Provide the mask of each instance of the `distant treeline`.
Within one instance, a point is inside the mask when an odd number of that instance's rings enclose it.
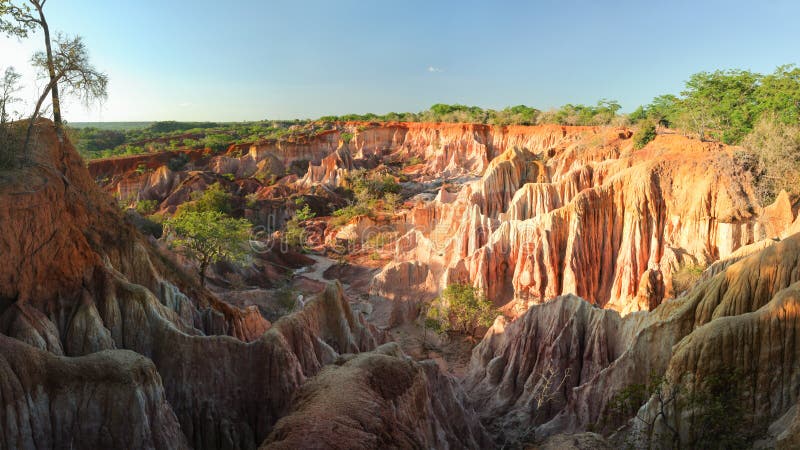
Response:
[[[307,133],[310,121],[267,121],[232,123],[160,121],[138,128],[111,129],[105,126],[94,126],[72,127],[68,129],[72,141],[84,158],[91,159],[187,148],[209,148],[219,151],[225,150],[232,144],[253,142],[266,139],[278,139]]]
[[[696,133],[703,139],[710,138],[730,144],[740,143],[755,127],[759,120],[767,117],[783,124],[797,124],[800,120],[800,69],[792,65],[780,66],[771,74],[765,75],[743,70],[733,70],[697,73],[691,76],[679,96],[665,95],[657,97],[649,104],[638,108],[627,117],[633,123],[649,120],[664,125]]]
[[[765,117],[779,124],[796,124],[800,119],[800,69],[791,65],[778,67],[772,74],[766,75],[740,70],[702,72],[692,75],[685,84],[684,90],[677,95],[669,94],[656,97],[651,103],[641,106],[629,114],[622,114],[620,104],[614,100],[602,99],[594,105],[571,104],[545,111],[525,105],[510,106],[499,110],[456,104],[435,104],[425,111],[415,113],[355,114],[322,117],[316,120],[269,121],[230,123],[161,121],[138,127],[127,126],[116,129],[106,126],[71,128],[73,141],[86,159],[185,148],[208,148],[223,150],[232,144],[313,134],[333,128],[333,122],[359,121],[370,122],[404,121],[409,122],[457,122],[499,125],[526,125],[549,124],[574,125],[645,125],[648,129],[639,143],[644,146],[655,135],[655,126],[675,128],[685,133],[729,143],[741,143],[756,127],[757,123]]]
[[[732,144],[741,142],[754,128],[757,122],[766,115],[786,124],[798,123],[800,119],[800,69],[793,65],[780,66],[771,74],[765,75],[743,70],[731,70],[696,73],[689,78],[679,95],[667,94],[656,97],[650,104],[641,106],[629,114],[621,114],[619,102],[602,98],[596,105],[568,104],[556,109],[544,111],[525,105],[507,107],[501,110],[485,109],[476,106],[437,104],[420,113],[354,114],[320,117],[323,122],[354,121],[461,122],[506,125],[560,124],[565,125],[626,125],[649,121],[698,135],[703,139],[713,139]]]
[[[603,99],[594,106],[568,104],[558,109],[548,111],[544,111],[524,105],[511,106],[500,110],[486,109],[476,106],[469,106],[457,104],[435,104],[425,111],[414,113],[409,112],[403,113],[392,112],[380,115],[370,113],[364,114],[351,114],[339,116],[323,116],[319,120],[325,122],[358,121],[367,121],[388,122],[392,121],[417,122],[479,123],[497,125],[532,125],[544,123],[557,123],[569,125],[609,125],[618,117],[618,112],[621,107],[617,101]]]

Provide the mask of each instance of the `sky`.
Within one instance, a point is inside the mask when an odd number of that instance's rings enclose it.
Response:
[[[684,81],[695,72],[737,68],[769,73],[781,64],[800,63],[800,2],[795,0],[727,1],[695,0],[691,1],[555,0],[527,1],[360,1],[350,0],[300,1],[241,0],[233,3],[214,0],[49,0],[44,8],[52,30],[84,36],[93,64],[109,76],[108,100],[88,107],[74,100],[65,105],[67,121],[95,121],[208,120],[217,121],[310,118],[334,114],[424,110],[434,103],[459,103],[495,109],[520,104],[546,109],[568,103],[595,104],[600,98],[617,99],[627,112],[663,93],[680,93]],[[29,66],[30,55],[42,47],[40,35],[23,41],[0,36],[0,69],[12,65],[26,76],[25,99],[32,99],[43,84]]]

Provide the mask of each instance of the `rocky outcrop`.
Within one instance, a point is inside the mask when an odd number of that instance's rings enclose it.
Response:
[[[575,296],[567,295],[541,305],[532,306],[525,315],[509,324],[500,316],[481,342],[474,349],[465,385],[486,426],[509,442],[519,441],[527,430],[548,421],[567,404],[574,388],[590,381],[623,354],[637,329],[639,314],[628,315],[623,319],[614,311],[600,309]]]
[[[190,448],[166,399],[160,376],[152,362],[134,352],[123,350],[104,351],[80,358],[59,357],[0,334],[0,411],[0,448],[16,449],[87,448],[149,449],[186,449]]]
[[[681,384],[686,395],[702,387],[704,381],[721,373],[737,373],[735,390],[741,398],[745,418],[760,418],[760,425],[742,425],[761,433],[767,432],[764,423],[774,423],[773,434],[788,443],[793,439],[791,418],[784,418],[798,402],[797,388],[800,375],[796,358],[797,325],[800,235],[794,235],[737,262],[697,285],[686,295],[663,303],[652,311],[632,314],[622,318],[612,311],[599,310],[574,297],[562,297],[540,306],[534,306],[521,318],[508,326],[498,321],[474,351],[466,385],[486,423],[493,430],[523,430],[533,427],[538,439],[552,434],[615,426],[608,412],[609,404],[617,394],[633,384],[647,385],[652,374],[665,376],[668,383]],[[671,445],[663,417],[652,431],[635,418],[621,439],[638,442],[656,439],[655,445]],[[668,411],[669,425],[682,431],[679,439],[692,443],[692,418],[697,409]],[[655,417],[661,405],[654,396],[639,411],[639,417]],[[556,382],[547,383],[554,372]]]
[[[70,144],[59,145],[49,122],[39,124],[39,143],[33,156],[34,164],[21,170],[19,181],[0,184],[0,199],[12,212],[0,217],[0,247],[7,262],[0,269],[0,345],[5,359],[2,398],[8,426],[0,427],[0,442],[17,442],[23,447],[48,448],[71,442],[64,433],[74,431],[73,442],[83,447],[156,448],[255,448],[269,433],[274,423],[286,412],[296,388],[342,353],[353,353],[373,349],[378,343],[372,328],[352,312],[339,284],[334,284],[298,312],[271,325],[253,308],[241,309],[225,304],[186,275],[177,264],[138,234],[124,219],[112,200],[97,189]]]
[[[615,130],[569,130],[573,132],[527,142],[531,147],[508,149],[490,163],[479,180],[464,185],[456,195],[442,191],[437,199],[410,212],[407,218],[414,227],[398,244],[399,259],[427,265],[441,288],[453,282],[467,282],[483,290],[499,306],[510,302],[539,303],[570,292],[602,307],[625,313],[653,308],[671,293],[671,273],[688,260],[706,264],[765,237],[765,228],[758,220],[758,206],[747,178],[729,163],[729,150],[719,145],[694,141],[676,136],[660,136],[644,149],[633,153],[629,135]],[[386,286],[376,289],[386,291],[399,284],[386,275]],[[537,136],[547,130],[532,129]]]
[[[440,373],[436,364],[431,361],[416,363],[405,356],[396,344],[386,344],[374,352],[344,356],[334,364],[326,367],[299,390],[289,414],[280,420],[261,448],[268,449],[322,448],[331,449],[418,448],[490,448],[490,440],[475,416],[464,405],[464,399],[454,380]]]

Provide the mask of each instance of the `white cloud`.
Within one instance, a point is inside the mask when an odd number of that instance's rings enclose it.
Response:
[[[432,66],[428,66],[427,71],[431,73],[440,73],[445,71],[443,69]]]

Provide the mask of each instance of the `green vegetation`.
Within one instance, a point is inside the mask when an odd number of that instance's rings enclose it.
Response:
[[[227,215],[231,214],[233,210],[233,196],[224,190],[220,183],[214,183],[202,191],[196,191],[191,194],[192,201],[183,204],[178,208],[181,210],[201,212],[216,212]]]
[[[297,305],[297,299],[300,292],[293,288],[288,284],[286,284],[275,290],[274,295],[278,305],[282,310],[280,315],[284,315],[293,311]]]
[[[178,131],[182,131],[202,129],[215,128],[219,126],[217,123],[211,122],[188,122],[166,121],[152,123],[148,128],[152,133],[166,133]]]
[[[175,171],[179,171],[185,168],[189,161],[188,155],[181,153],[176,156],[168,161],[167,165],[170,170]]]
[[[352,196],[352,200],[348,206],[335,210],[332,214],[334,218],[330,223],[335,227],[344,225],[354,218],[360,216],[374,217],[380,202],[386,212],[393,213],[400,200],[399,192],[401,188],[393,176],[388,174],[383,175],[371,174],[364,170],[351,171],[347,178],[348,195]]]
[[[415,155],[405,161],[405,166],[412,166],[420,164],[421,164],[425,161],[420,157]]]
[[[633,136],[634,144],[634,149],[640,149],[644,147],[651,141],[656,138],[656,125],[654,121],[650,120],[646,120],[639,124],[639,129],[635,132]]]
[[[293,247],[302,248],[305,243],[307,235],[305,229],[301,224],[301,222],[314,218],[316,214],[310,210],[309,205],[305,204],[302,208],[296,210],[292,218],[286,222],[284,232],[284,243]]]
[[[519,105],[507,107],[501,110],[485,109],[475,106],[469,106],[457,104],[434,104],[428,110],[417,113],[400,113],[392,112],[382,115],[378,115],[371,113],[361,115],[353,114],[338,116],[326,116],[318,119],[323,122],[346,122],[350,121],[383,122],[399,121],[414,122],[421,122],[476,123],[498,125],[532,125],[544,123],[556,123],[572,125],[597,125],[608,124],[617,116],[620,106],[616,101],[608,100],[600,100],[596,106],[574,105],[566,105],[560,109],[548,112],[543,112],[537,109],[524,105]]]
[[[785,124],[776,115],[768,115],[761,119],[750,134],[746,137],[742,143],[744,150],[735,155],[738,164],[752,174],[756,192],[762,205],[771,204],[782,189],[794,197],[800,194],[800,124]]]
[[[154,213],[158,206],[158,200],[139,200],[136,205],[136,211],[143,216],[148,216]]]
[[[31,0],[20,5],[9,0],[0,0],[0,32],[12,37],[27,38],[33,35],[43,38],[43,49],[36,51],[31,58],[32,66],[37,69],[39,78],[48,81],[39,93],[29,117],[22,146],[26,163],[29,159],[31,144],[35,137],[33,131],[36,121],[46,108],[45,101],[50,101],[56,133],[61,141],[65,137],[64,122],[62,118],[61,95],[76,95],[86,103],[106,98],[108,79],[107,75],[95,69],[90,63],[87,49],[82,37],[78,35],[71,36],[61,33],[55,33],[52,37],[44,8],[46,2],[42,0]]]
[[[352,139],[354,135],[352,133],[346,132],[344,132],[340,134],[340,136],[341,140],[346,144],[350,142]]]
[[[211,210],[193,210],[180,208],[175,216],[165,221],[165,229],[174,237],[169,241],[170,246],[197,260],[199,264],[198,272],[202,285],[205,284],[207,268],[211,264],[225,260],[236,263],[244,262],[248,254],[246,245],[250,230],[250,223],[244,219],[234,219],[220,212]]]
[[[472,286],[458,283],[449,285],[443,292],[441,297],[437,298],[427,309],[425,316],[425,327],[430,328],[440,333],[448,331],[462,332],[474,336],[480,327],[487,327],[491,326],[497,314],[490,300],[485,297],[481,292]]]
[[[700,377],[690,382],[675,383],[653,373],[646,384],[631,384],[619,391],[608,403],[599,424],[604,429],[612,429],[633,417],[646,427],[645,438],[664,443],[669,442],[672,448],[692,448],[715,449],[747,448],[766,430],[766,423],[747,413],[746,409],[749,404],[741,393],[740,382],[748,378],[735,371],[721,371]],[[650,408],[640,413],[640,407],[650,399]],[[678,418],[685,422],[679,426]]]
[[[267,121],[228,123],[204,122],[178,122],[174,121],[131,123],[87,123],[71,124],[68,130],[71,140],[84,158],[91,159],[175,150],[181,148],[195,149],[208,148],[217,152],[225,151],[233,144],[251,143],[274,139],[290,140],[303,136],[313,135],[326,129],[329,125],[297,120],[299,121]]]
[[[650,120],[698,134],[701,139],[711,138],[731,144],[741,143],[760,120],[767,116],[776,122],[784,125],[797,124],[800,119],[800,68],[788,65],[779,67],[771,74],[765,75],[743,70],[732,70],[696,73],[690,77],[679,97],[668,95],[656,97],[651,104],[639,108],[629,116],[632,121]]]

